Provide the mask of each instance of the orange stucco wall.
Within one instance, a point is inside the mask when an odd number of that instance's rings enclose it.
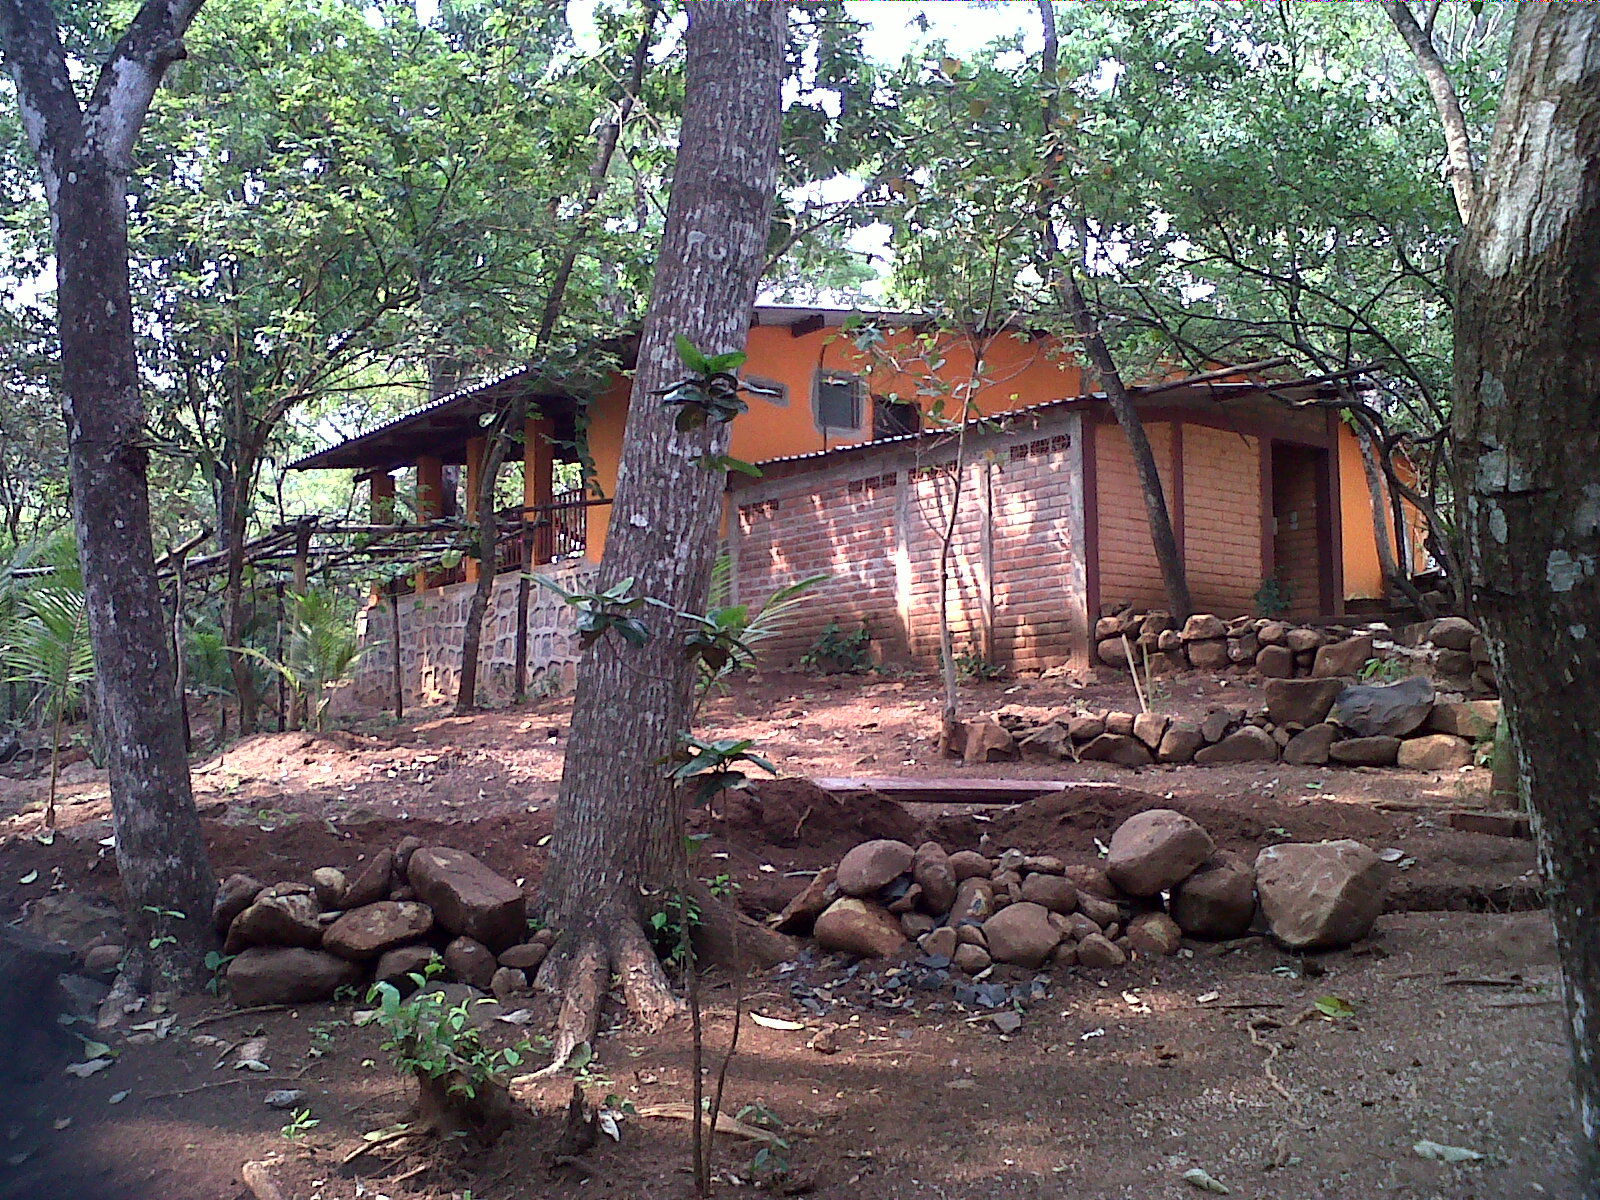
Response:
[[[1345,595],[1347,599],[1371,599],[1383,597],[1385,591],[1377,548],[1369,486],[1356,436],[1348,426],[1341,423],[1338,432],[1338,459],[1341,502]],[[1426,564],[1423,547],[1424,525],[1420,514],[1407,502],[1405,506],[1412,546],[1413,571],[1421,571]]]

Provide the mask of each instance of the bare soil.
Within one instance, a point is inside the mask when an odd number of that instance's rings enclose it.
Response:
[[[1444,774],[1263,765],[1125,770],[1104,764],[991,764],[984,776],[1114,782],[1118,790],[1003,809],[830,799],[798,777],[851,775],[972,776],[933,753],[938,697],[931,680],[767,675],[712,703],[705,724],[718,733],[754,737],[787,778],[726,802],[708,826],[704,873],[729,875],[756,916],[779,908],[814,871],[866,836],[939,837],[950,846],[1021,847],[1087,862],[1126,814],[1159,802],[1191,813],[1226,847],[1247,851],[1278,841],[1350,836],[1404,852],[1393,901],[1374,938],[1353,950],[1301,960],[1257,939],[1110,972],[1013,973],[1000,980],[1021,1027],[1003,1034],[985,997],[918,966],[803,959],[764,977],[707,984],[707,1060],[716,1067],[736,1006],[804,1026],[780,1030],[744,1020],[723,1111],[757,1105],[783,1125],[785,1173],[763,1180],[774,1192],[834,1198],[1177,1197],[1203,1195],[1181,1176],[1199,1166],[1244,1198],[1573,1196],[1572,1129],[1557,968],[1531,844],[1448,829],[1444,810],[1484,803],[1482,770]],[[688,1122],[627,1113],[620,1134],[564,1167],[548,1163],[572,1078],[516,1085],[525,1116],[492,1152],[394,1142],[341,1165],[367,1133],[404,1120],[413,1097],[349,1002],[237,1015],[204,996],[179,1001],[172,1033],[148,1045],[119,1043],[116,1065],[85,1080],[55,1074],[34,1093],[0,1096],[0,1197],[249,1198],[242,1166],[258,1161],[288,1200],[388,1197],[673,1197],[690,1195]],[[319,865],[350,867],[407,834],[463,847],[533,889],[544,866],[569,705],[553,700],[470,718],[375,719],[329,735],[264,734],[197,761],[195,783],[216,870],[301,880]],[[41,778],[0,779],[0,914],[11,920],[51,888],[115,895],[104,776],[83,763],[70,769],[60,836],[38,843]],[[602,1034],[585,1086],[597,1103],[610,1093],[638,1107],[688,1105],[691,1064],[687,1022],[648,1037],[622,1023]],[[1124,685],[1041,681],[971,685],[970,708],[1134,707]],[[1254,700],[1243,680],[1173,680],[1157,707],[1180,712]],[[750,1190],[756,1144],[730,1135],[717,1141],[722,1195]],[[299,1087],[317,1124],[293,1141],[279,1132],[291,1116],[262,1104],[267,1091]],[[270,1046],[266,1075],[217,1067],[225,1048],[259,1032]],[[1420,1139],[1478,1150],[1484,1160],[1449,1166],[1413,1152]],[[1355,1015],[1328,1020],[1313,1003],[1330,994],[1350,1002]],[[531,1031],[491,1020],[492,1038],[508,1042]]]

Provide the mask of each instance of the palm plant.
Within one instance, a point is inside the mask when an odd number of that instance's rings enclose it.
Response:
[[[84,687],[93,679],[93,658],[88,636],[86,599],[83,589],[72,579],[51,575],[48,581],[13,590],[9,602],[12,611],[4,627],[5,635],[0,651],[8,681],[30,684],[39,689],[43,713],[49,716],[53,727],[50,783],[45,814],[46,828],[54,828],[59,771],[61,731],[67,714],[80,704]]]
[[[356,637],[351,613],[335,592],[324,589],[312,589],[303,593],[287,593],[285,616],[286,637],[281,662],[247,646],[243,650],[282,675],[293,695],[296,709],[304,713],[309,724],[320,732],[325,711],[333,696],[333,688],[347,677],[363,653]]]
[[[708,597],[710,610],[701,621],[714,630],[718,630],[739,649],[725,663],[711,673],[712,682],[734,669],[754,664],[756,647],[781,631],[811,590],[832,578],[825,572],[803,578],[776,590],[753,613],[748,605],[732,605],[732,564],[730,554],[722,553],[714,562]]]

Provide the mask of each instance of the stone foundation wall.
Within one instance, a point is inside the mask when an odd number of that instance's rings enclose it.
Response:
[[[459,679],[461,634],[475,584],[460,583],[399,597],[401,665],[407,707],[453,703]],[[529,590],[527,631],[528,693],[534,695],[570,689],[574,681],[578,657],[573,610],[551,591],[536,585]],[[479,701],[492,705],[508,703],[513,696],[516,648],[518,573],[510,571],[497,577],[485,623],[479,665]],[[386,599],[370,605],[358,618],[358,637],[364,651],[352,683],[355,700],[377,709],[392,707],[392,647],[389,604]],[[596,568],[591,563],[550,564],[540,572],[570,590],[586,590]]]

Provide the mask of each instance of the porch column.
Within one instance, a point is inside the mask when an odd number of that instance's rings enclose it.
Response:
[[[395,479],[390,472],[373,472],[369,479],[369,523],[374,524],[394,524],[396,507],[395,503],[396,493]]]
[[[466,519],[470,527],[475,529],[478,519],[478,498],[487,439],[481,436],[469,439],[466,445],[465,488]],[[464,558],[464,577],[467,582],[477,582],[482,570],[482,560],[475,556]]]
[[[524,521],[543,522],[534,532],[531,566],[550,562],[555,556],[554,530],[550,525],[551,515],[547,507],[553,503],[553,422],[547,418],[530,418],[524,426]],[[526,511],[539,508],[544,511]]]
[[[443,513],[443,464],[441,459],[434,455],[419,455],[416,464],[416,507],[419,524],[439,519]],[[415,590],[419,592],[431,587],[429,572],[422,568],[415,575]]]

